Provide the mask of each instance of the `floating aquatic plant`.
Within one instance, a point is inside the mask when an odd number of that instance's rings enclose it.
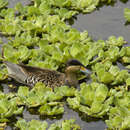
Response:
[[[128,90],[130,86],[130,74],[128,70],[130,67],[130,47],[124,46],[127,42],[121,37],[110,36],[107,40],[99,40],[95,41],[89,36],[88,31],[80,32],[65,23],[67,19],[69,19],[81,12],[85,13],[89,13],[95,10],[98,5],[103,2],[108,3],[113,1],[111,0],[61,0],[33,0],[32,4],[24,6],[18,2],[14,8],[5,8],[8,2],[5,0],[0,0],[0,33],[8,38],[8,42],[5,44],[0,41],[3,44],[5,60],[15,63],[19,63],[22,62],[28,65],[37,66],[43,68],[49,68],[54,70],[63,69],[64,73],[64,63],[69,59],[73,58],[77,59],[92,70],[91,78],[92,82],[89,84],[84,83],[80,84],[80,91],[73,87],[63,86],[54,89],[54,91],[44,85],[39,83],[30,90],[28,86],[19,86],[17,93],[11,94],[5,94],[0,91],[0,122],[6,122],[10,121],[9,117],[17,114],[21,114],[25,106],[29,108],[35,108],[40,115],[54,116],[64,113],[64,105],[67,100],[70,108],[75,109],[87,115],[97,118],[102,118],[105,116],[109,116],[105,121],[109,129],[129,129],[130,109],[130,95]],[[27,123],[25,120],[19,120],[16,124],[17,127],[21,129],[35,129],[37,126],[40,129],[47,129],[47,123],[33,120]],[[52,124],[49,128],[49,130],[60,129],[69,129],[80,130],[79,126],[73,124],[74,120],[67,120],[60,123]],[[7,72],[6,68],[2,62],[3,58],[0,55],[0,81],[7,79]],[[124,14],[127,21],[130,21],[129,9],[125,9]],[[124,65],[125,69],[121,69],[116,65],[117,61]]]

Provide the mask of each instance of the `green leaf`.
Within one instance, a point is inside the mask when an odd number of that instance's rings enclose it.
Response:
[[[23,119],[19,119],[15,125],[16,127],[21,129],[22,130],[28,130],[26,129],[32,130],[36,129],[40,130],[43,129],[41,130],[46,130],[48,126],[47,122],[43,121],[45,122],[41,122],[37,120],[32,120],[29,122],[27,122]]]
[[[116,107],[113,107],[115,108],[111,108],[110,111],[109,116],[109,120],[107,120],[105,121],[109,128],[114,129],[129,129],[130,127],[130,125],[126,123],[130,123],[129,122],[129,120],[126,121],[127,118],[128,120],[130,112],[128,111],[129,110],[123,107],[118,107],[120,108]],[[122,113],[127,113],[125,111],[129,112],[123,117],[121,114]]]
[[[39,15],[40,13],[39,9],[33,6],[29,6],[28,9],[28,15]]]
[[[125,8],[124,11],[124,16],[127,21],[130,22],[130,9],[129,8]]]
[[[29,49],[25,46],[19,46],[18,55],[19,53],[19,59],[22,61],[27,60],[31,54],[31,50],[30,52]]]
[[[85,83],[81,84],[80,88],[81,86],[80,97],[81,103],[88,105],[91,105],[93,101],[95,93],[94,92],[91,85],[86,85],[86,83]]]
[[[102,85],[99,85],[95,92],[95,95],[96,101],[103,102],[106,98],[108,94],[108,89],[105,85],[101,84]]]
[[[8,118],[15,114],[15,115],[20,114],[23,112],[23,107],[18,108],[17,103],[17,98],[13,96],[15,95],[11,94],[5,94],[1,92],[0,105],[0,118],[2,122],[6,122],[9,121],[5,118]]]
[[[94,69],[96,70],[97,75],[99,79],[99,81],[100,81],[106,84],[110,83],[114,80],[114,76],[109,72],[105,71],[110,67],[111,64],[106,64],[106,66],[100,63],[98,63],[96,64]],[[111,63],[111,62],[110,61],[110,63]],[[107,67],[108,67],[108,68],[107,69]]]
[[[75,43],[75,45],[74,43],[70,49],[70,54],[74,57],[80,52],[79,47],[80,49],[80,44],[79,43]]]
[[[110,36],[107,42],[109,44],[113,46],[113,45],[116,46],[121,46],[127,42],[123,40],[125,39],[124,38],[120,36],[121,37],[116,38],[115,36],[111,36],[111,38]]]
[[[15,113],[17,115],[22,113],[24,109],[24,107],[20,107],[20,108],[17,109],[19,110],[14,111],[14,115]]]
[[[76,42],[77,43],[78,39],[79,41],[80,35],[79,31],[75,30],[77,29],[71,29],[67,34],[66,39],[66,43],[70,44]]]
[[[125,56],[122,58],[122,62],[125,63],[130,63],[130,57]]]
[[[113,75],[112,74],[108,72],[103,72],[105,73],[101,73],[102,75],[100,78],[101,82],[106,83],[106,84],[111,83],[114,79]]]
[[[62,95],[63,96],[74,96],[75,92],[75,88],[71,87],[70,89],[68,86],[60,86],[62,87],[58,87],[54,89],[54,92]]]
[[[51,10],[51,6],[49,2],[50,1],[45,0],[44,2],[43,0],[39,7],[40,13],[46,15],[50,14],[52,9]]]
[[[84,113],[88,115],[92,115],[90,108],[86,106],[80,105],[79,110]]]
[[[1,68],[0,75],[0,80],[5,80],[7,78],[7,74],[6,76],[7,72],[7,69],[2,67],[4,66],[0,64],[0,70]]]
[[[130,78],[126,79],[126,85],[129,86],[130,86]]]
[[[66,19],[70,19],[70,18],[78,13],[77,11],[69,11],[69,10],[65,8],[61,8],[59,9],[55,9],[55,13],[59,15],[62,20]]]
[[[102,110],[103,106],[103,105],[100,101],[96,101],[96,100],[92,103],[90,111],[95,114],[100,112]]]
[[[130,46],[124,48],[126,48],[126,56],[128,56],[129,58],[130,54]]]
[[[22,87],[24,86],[20,87],[19,86],[18,93],[17,92],[18,96],[22,97],[26,97],[29,93],[29,88],[27,87]]]
[[[0,9],[3,8],[8,5],[8,0],[0,0]]]
[[[28,125],[24,119],[19,119],[16,124],[16,128],[17,127],[21,129],[26,130],[28,126]]]
[[[71,120],[63,120],[61,123],[61,121],[51,124],[51,125],[48,130],[61,130],[59,129],[66,130],[71,130],[69,129],[76,130],[81,130],[80,126],[74,123],[76,121],[73,119],[69,119]]]
[[[105,52],[105,56],[113,62],[115,62],[118,58],[120,56],[119,49],[117,46],[112,46],[112,47],[108,49],[109,50]]]
[[[16,50],[10,45],[6,45],[2,48],[4,48],[4,56],[7,61],[12,61],[10,62],[16,63],[18,58],[18,57],[15,56],[16,52]]]
[[[51,107],[51,106],[47,104],[42,106],[39,108],[39,110],[40,114],[47,115],[58,115],[63,113],[64,111],[64,107],[57,106]]]
[[[125,81],[128,77],[129,75],[127,70],[121,70],[116,77],[113,83],[111,84],[118,84],[125,83]]]
[[[21,15],[26,14],[26,10],[24,6],[20,3],[16,3],[15,8],[15,10],[19,11],[19,13],[23,14]]]
[[[70,107],[74,109],[76,109],[80,107],[80,99],[77,97],[73,98],[67,98],[67,101]]]
[[[8,103],[9,105],[8,100],[4,99],[2,100],[0,100],[0,114],[5,113],[8,111],[8,105],[9,107]]]
[[[120,70],[117,66],[111,66],[109,70],[109,71],[113,76],[117,76],[119,74]]]
[[[130,65],[129,65],[125,67],[128,69],[130,69]]]

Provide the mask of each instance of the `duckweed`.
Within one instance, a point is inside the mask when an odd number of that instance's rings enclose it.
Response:
[[[0,90],[0,122],[2,123],[11,122],[10,117],[22,113],[25,107],[31,108],[35,108],[39,115],[43,115],[52,116],[59,115],[64,113],[64,104],[67,102],[70,108],[95,118],[101,118],[108,117],[105,121],[109,129],[130,129],[130,94],[129,90],[130,82],[130,74],[128,70],[130,67],[130,48],[123,45],[128,43],[121,36],[119,37],[112,36],[106,40],[100,40],[94,41],[89,35],[87,31],[81,32],[66,24],[66,20],[71,18],[81,12],[84,13],[89,13],[93,11],[98,7],[100,3],[111,3],[112,0],[62,0],[32,0],[32,4],[24,6],[18,2],[14,8],[6,8],[8,2],[5,0],[0,0],[0,31],[2,35],[7,37],[8,41],[5,45],[3,42],[4,54],[5,59],[14,63],[24,63],[28,65],[37,66],[43,68],[49,68],[57,71],[60,68],[64,68],[64,64],[68,59],[73,58],[77,59],[92,70],[91,78],[92,82],[88,84],[84,83],[80,84],[80,91],[76,88],[66,86],[62,86],[53,90],[52,92],[51,88],[47,88],[44,84],[40,83],[36,84],[30,91],[28,86],[19,86],[17,93],[11,93],[5,94]],[[19,119],[16,124],[16,127],[23,130],[30,129],[47,129],[48,127],[47,122],[42,122],[34,120],[27,122],[23,119]],[[66,120],[59,123],[52,124],[49,128],[49,130],[53,130],[60,129],[67,130],[69,129],[80,130],[80,127],[74,123],[74,120]],[[2,62],[3,58],[0,55],[0,81],[7,80],[7,70]],[[129,9],[124,9],[124,15],[127,21],[130,21]],[[117,61],[123,64],[127,69],[121,69],[116,65]]]

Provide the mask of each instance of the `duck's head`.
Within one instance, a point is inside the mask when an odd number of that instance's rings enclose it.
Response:
[[[85,74],[86,75],[91,74],[91,71],[90,71],[79,61],[75,59],[72,59],[67,62],[67,66],[65,71],[67,82],[71,87],[71,85],[76,86],[78,83],[77,74],[79,71]]]
[[[71,72],[78,72],[76,71],[84,72],[82,73],[89,75],[87,74],[91,74],[91,71],[86,68],[81,62],[75,59],[72,59],[68,61],[67,64],[66,70],[69,70]]]

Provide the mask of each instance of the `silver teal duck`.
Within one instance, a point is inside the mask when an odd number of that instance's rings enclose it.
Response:
[[[8,61],[3,61],[7,68],[8,72],[8,76],[14,79],[20,83],[30,86],[34,86],[37,82],[42,82],[47,86],[52,88],[64,85],[73,86],[77,87],[76,86],[78,85],[77,72],[80,71],[84,72],[85,73],[90,73],[86,67],[77,60],[73,59],[68,61],[65,69],[65,73],[62,73],[54,70],[43,68],[29,66],[21,64],[15,64]]]

